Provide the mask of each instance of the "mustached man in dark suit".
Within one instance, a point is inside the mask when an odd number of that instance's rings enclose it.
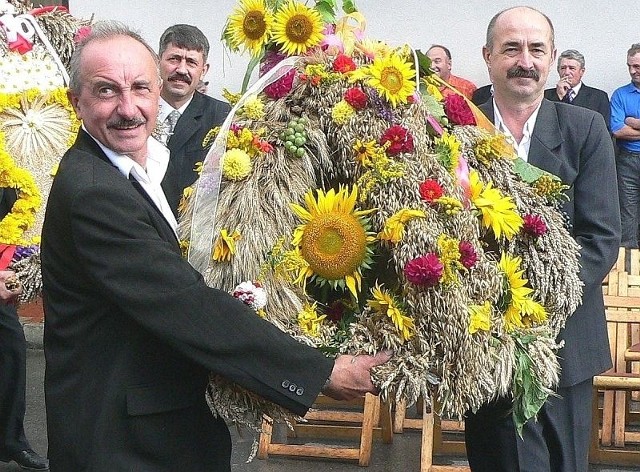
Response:
[[[160,71],[163,81],[160,101],[159,122],[166,124],[167,129],[163,139],[170,151],[170,162],[162,186],[170,207],[177,218],[178,207],[185,188],[190,186],[197,179],[196,164],[203,161],[205,157],[203,140],[210,129],[221,124],[230,110],[230,105],[201,93],[196,89],[210,68],[207,62],[209,50],[209,42],[201,30],[194,26],[183,24],[177,24],[166,29],[161,36],[159,43]],[[173,127],[170,116],[175,110],[180,114]]]
[[[557,69],[560,79],[555,88],[545,90],[544,95],[548,100],[555,101],[562,101],[593,110],[599,112],[603,117],[608,128],[610,125],[610,104],[608,95],[605,91],[592,87],[588,86],[582,82],[582,78],[585,72],[585,57],[577,50],[570,49],[562,52],[559,57],[557,63]]]
[[[158,73],[157,55],[139,35],[115,21],[92,24],[91,33],[77,45],[70,63],[69,99],[83,124],[76,141],[61,161],[49,195],[43,228],[41,252],[45,317],[44,347],[46,360],[45,391],[51,472],[121,472],[230,471],[231,439],[225,420],[212,415],[204,397],[209,371],[220,375],[300,415],[304,415],[321,391],[336,399],[351,399],[375,391],[370,375],[370,368],[389,359],[389,352],[374,357],[342,355],[333,360],[285,334],[228,293],[208,287],[200,274],[181,256],[173,219],[160,185],[169,157],[167,149],[150,136],[155,126],[162,81]]]
[[[30,470],[44,471],[48,470],[48,461],[33,451],[25,435],[24,426],[24,418],[26,406],[26,342],[23,328],[19,320],[15,303],[20,293],[19,286],[10,291],[7,286],[8,280],[16,275],[10,270],[0,270],[0,462],[14,461],[22,468]],[[6,189],[0,188],[0,221],[10,212],[16,200],[16,194],[14,189]]]
[[[500,12],[490,21],[483,53],[494,88],[494,98],[479,107],[498,128],[513,139],[518,156],[560,178],[569,188],[563,208],[572,223],[570,231],[580,247],[580,277],[584,284],[582,303],[568,320],[558,339],[565,344],[558,354],[561,370],[557,396],[549,396],[536,418],[524,425],[522,438],[517,435],[510,411],[512,398],[500,398],[467,415],[465,423],[467,453],[472,472],[547,472],[551,471],[582,472],[587,471],[592,408],[592,378],[612,366],[607,332],[601,284],[616,259],[620,242],[620,222],[618,206],[614,150],[603,117],[592,110],[559,102],[551,102],[543,98],[543,88],[555,59],[554,35],[552,21],[539,11],[526,7],[515,7]]]

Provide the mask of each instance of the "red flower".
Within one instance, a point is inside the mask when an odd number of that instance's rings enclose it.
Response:
[[[386,150],[386,153],[390,156],[395,156],[403,152],[412,152],[414,149],[413,137],[407,129],[399,125],[393,125],[383,134],[380,140],[380,145],[383,146],[389,142],[389,146]]]
[[[416,285],[427,287],[431,287],[437,284],[443,275],[444,267],[436,255],[432,253],[422,256],[421,256],[408,262],[404,269],[405,275],[408,281]]]
[[[443,195],[443,189],[437,181],[433,179],[428,179],[420,184],[419,192],[423,200],[427,201],[428,203],[432,203]]]
[[[79,43],[91,33],[91,26],[83,26],[78,29],[74,35],[73,40],[74,43],[77,44]]]
[[[352,59],[348,56],[343,54],[339,54],[334,61],[333,66],[334,71],[342,73],[346,73],[355,70],[357,66]]]
[[[352,87],[345,92],[344,96],[344,100],[355,109],[362,109],[366,107],[368,98],[366,94],[360,89],[356,87]]]
[[[457,94],[448,94],[444,100],[444,107],[446,115],[451,122],[458,125],[476,125],[476,121],[472,111],[465,99],[461,96]]]
[[[466,241],[460,241],[459,246],[460,258],[460,262],[465,268],[469,269],[473,267],[477,263],[478,257],[474,247],[470,242]]]
[[[274,100],[281,98],[287,95],[292,89],[295,76],[295,71],[296,70],[292,69],[283,76],[274,82],[264,88],[264,92],[267,97]]]
[[[524,233],[534,237],[538,237],[544,235],[548,230],[547,226],[540,216],[536,215],[529,214],[524,216],[523,221],[523,231]]]

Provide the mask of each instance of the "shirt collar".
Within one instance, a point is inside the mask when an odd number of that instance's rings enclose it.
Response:
[[[83,128],[99,146],[113,165],[128,179],[131,174],[139,181],[147,183],[160,183],[164,177],[169,161],[170,151],[153,137],[149,137],[147,141],[147,148],[148,154],[145,169],[127,155],[119,154],[108,148],[89,133],[83,125]]]
[[[579,91],[582,86],[582,82],[580,81],[576,86],[571,88],[572,89],[574,93],[574,98],[577,95]]]
[[[159,100],[159,105],[158,122],[163,123],[171,112],[175,110],[172,106],[165,101],[161,96]],[[185,111],[193,99],[194,93],[185,104],[183,104],[178,110],[181,116]]]
[[[519,157],[526,161],[528,160],[528,154],[531,138],[542,102],[541,101],[524,124],[523,131],[523,136],[521,142],[517,143],[513,135],[504,122],[494,99],[493,103],[494,111],[494,124],[499,131],[505,134],[517,152]]]

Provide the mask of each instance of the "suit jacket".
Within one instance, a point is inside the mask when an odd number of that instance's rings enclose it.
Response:
[[[568,320],[565,329],[558,335],[566,344],[558,353],[561,368],[560,386],[565,387],[577,384],[610,368],[612,363],[608,341],[601,284],[617,257],[620,240],[620,222],[614,151],[602,116],[588,109],[543,99],[532,134],[528,162],[557,176],[569,187],[568,193],[569,199],[563,207],[572,224],[571,233],[580,246],[580,277],[584,284],[582,303]],[[494,121],[493,104],[491,100],[480,107],[490,120]]]
[[[590,109],[591,110],[599,112],[605,120],[605,124],[609,130],[610,124],[610,105],[609,98],[606,92],[602,90],[585,85],[583,82],[578,93],[570,104]],[[545,90],[544,95],[548,100],[557,102],[561,101],[556,92],[555,87],[550,89]]]
[[[492,84],[487,84],[477,89],[473,94],[472,98],[472,102],[477,106],[481,105],[492,97],[492,93],[491,90]]]
[[[230,105],[196,91],[192,100],[177,122],[174,131],[167,144],[170,151],[170,161],[162,185],[165,195],[172,210],[177,218],[178,214],[177,209],[185,188],[194,183],[199,174],[194,171],[196,163],[204,160],[206,152],[202,145],[205,136],[211,128],[222,124],[230,110]]]
[[[45,321],[44,344],[46,363],[45,388],[51,472],[190,471],[229,470],[230,442],[226,425],[209,412],[204,396],[209,372],[217,373],[300,415],[305,414],[330,374],[334,363],[316,350],[300,344],[255,314],[250,308],[226,293],[206,286],[201,275],[181,257],[178,241],[159,211],[111,163],[91,137],[81,129],[75,143],[62,159],[49,196],[43,229],[41,249]]]

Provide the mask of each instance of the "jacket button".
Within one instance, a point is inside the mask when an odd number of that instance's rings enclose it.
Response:
[[[282,387],[286,389],[287,388],[290,386],[290,381],[288,380],[283,380],[281,384]]]
[[[304,388],[300,387],[296,390],[296,395],[301,396],[302,396],[304,392]]]
[[[292,383],[291,383],[288,388],[290,392],[295,392],[297,388],[297,385]]]

